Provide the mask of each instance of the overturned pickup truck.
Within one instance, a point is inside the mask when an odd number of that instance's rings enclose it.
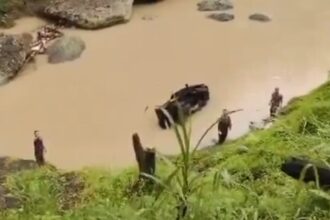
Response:
[[[172,127],[172,122],[171,124],[170,116],[175,124],[180,122],[179,113],[179,109],[181,109],[184,117],[188,117],[189,116],[197,111],[201,110],[206,105],[209,100],[209,89],[205,84],[201,84],[190,86],[189,87],[186,83],[185,88],[183,88],[171,95],[170,100],[155,109],[156,114],[158,119],[159,126],[164,129]]]

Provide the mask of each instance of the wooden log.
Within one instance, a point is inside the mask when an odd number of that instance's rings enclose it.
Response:
[[[132,138],[133,142],[133,146],[136,158],[137,164],[138,162],[139,171],[140,173],[143,169],[144,153],[144,151],[139,137],[138,134],[134,133]]]
[[[155,149],[150,148],[146,148],[144,152],[144,157],[145,155],[144,162],[144,168],[143,172],[148,174],[150,175],[154,175],[155,173],[155,166],[156,162],[155,160],[156,158],[155,153]]]
[[[134,133],[132,137],[133,145],[134,150],[139,169],[139,179],[149,180],[151,179],[141,174],[144,173],[153,176],[154,176],[156,167],[156,153],[154,148],[148,148],[144,149],[142,145],[139,137],[137,133]]]

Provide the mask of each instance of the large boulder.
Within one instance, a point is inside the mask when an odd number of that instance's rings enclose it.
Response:
[[[214,14],[210,14],[208,17],[208,18],[219,21],[224,22],[230,21],[234,19],[234,15],[233,14],[225,13],[212,13]]]
[[[231,1],[229,0],[203,0],[198,3],[197,2],[198,10],[201,11],[211,11],[226,10],[233,9],[233,5]]]
[[[30,50],[29,44],[31,43],[32,38],[29,34],[19,35],[8,35],[0,34],[0,84],[3,84],[7,82],[11,79],[15,77],[21,69],[25,63],[26,57]]]
[[[115,24],[122,23],[129,21],[131,17],[132,11],[133,0],[51,0],[49,4],[41,9],[39,12],[44,16],[49,18],[63,21],[74,26],[86,29],[97,29],[107,27]]]
[[[75,60],[75,59],[79,58],[86,47],[84,41],[78,37],[72,36],[66,36],[61,38],[54,42],[51,46],[47,48],[48,60],[48,62],[53,64],[58,63]]]

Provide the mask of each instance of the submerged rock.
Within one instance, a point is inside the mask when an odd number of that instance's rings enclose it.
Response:
[[[260,122],[250,121],[249,125],[249,129],[252,131],[262,130],[267,129],[271,127],[275,120],[274,118],[266,118],[264,119]]]
[[[71,36],[67,36],[59,39],[50,46],[47,50],[48,58],[48,62],[53,64],[58,63],[75,60],[75,59],[79,58],[86,47],[84,41],[78,37]]]
[[[155,19],[157,17],[153,16],[150,16],[146,15],[142,17],[142,20],[149,21],[151,21]]]
[[[219,21],[224,22],[230,21],[234,19],[234,15],[233,14],[223,13],[213,13],[215,14],[210,14],[208,17],[211,19]]]
[[[251,15],[250,14],[249,19],[252,20],[262,22],[267,22],[271,21],[270,17],[269,17],[266,15],[258,13],[256,13]]]
[[[11,79],[15,77],[21,69],[25,63],[26,57],[30,49],[28,44],[31,43],[31,38],[27,34],[21,35],[8,35],[0,34],[0,84],[6,83]]]
[[[200,11],[211,11],[224,10],[233,9],[233,5],[231,1],[229,0],[202,0],[201,2],[197,3],[198,9]]]
[[[127,22],[131,18],[132,10],[133,0],[51,0],[49,4],[40,10],[39,12],[46,17],[64,21],[75,26],[86,29],[97,29],[107,27],[119,23]]]
[[[265,126],[264,123],[260,122],[258,122],[250,121],[249,128],[251,131],[262,130],[263,130]]]

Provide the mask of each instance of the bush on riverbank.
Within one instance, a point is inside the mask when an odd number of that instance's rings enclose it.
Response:
[[[181,198],[186,199],[185,203],[188,207],[185,219],[225,219],[231,220],[242,219],[246,220],[253,219],[310,219],[325,220],[330,219],[330,197],[328,193],[320,190],[313,184],[300,183],[281,172],[280,166],[284,159],[292,155],[305,156],[326,164],[330,162],[330,83],[326,83],[308,95],[296,100],[286,110],[286,115],[282,116],[269,130],[257,131],[249,134],[244,137],[220,147],[216,147],[200,152],[192,158],[186,155],[182,158],[177,159],[175,164],[165,159],[157,164],[157,180],[167,186],[159,195],[159,189],[138,195],[131,193],[130,189],[137,176],[136,169],[130,169],[116,174],[106,170],[85,169],[79,172],[80,180],[84,182],[83,186],[80,190],[74,191],[77,187],[73,184],[71,188],[69,183],[63,184],[63,176],[56,171],[52,171],[45,169],[24,172],[10,176],[6,182],[7,187],[19,198],[23,201],[23,206],[19,209],[4,211],[0,214],[1,219],[59,219],[70,220],[93,219],[107,220],[116,219],[131,219],[148,220],[153,219],[172,220],[177,217],[177,205]],[[67,191],[72,192],[69,200],[75,201],[68,208],[63,208],[63,196]],[[179,135],[182,139],[181,150],[190,146],[189,139],[185,138],[186,131]],[[185,191],[184,184],[189,185],[190,191]],[[188,164],[188,169],[183,169]]]

